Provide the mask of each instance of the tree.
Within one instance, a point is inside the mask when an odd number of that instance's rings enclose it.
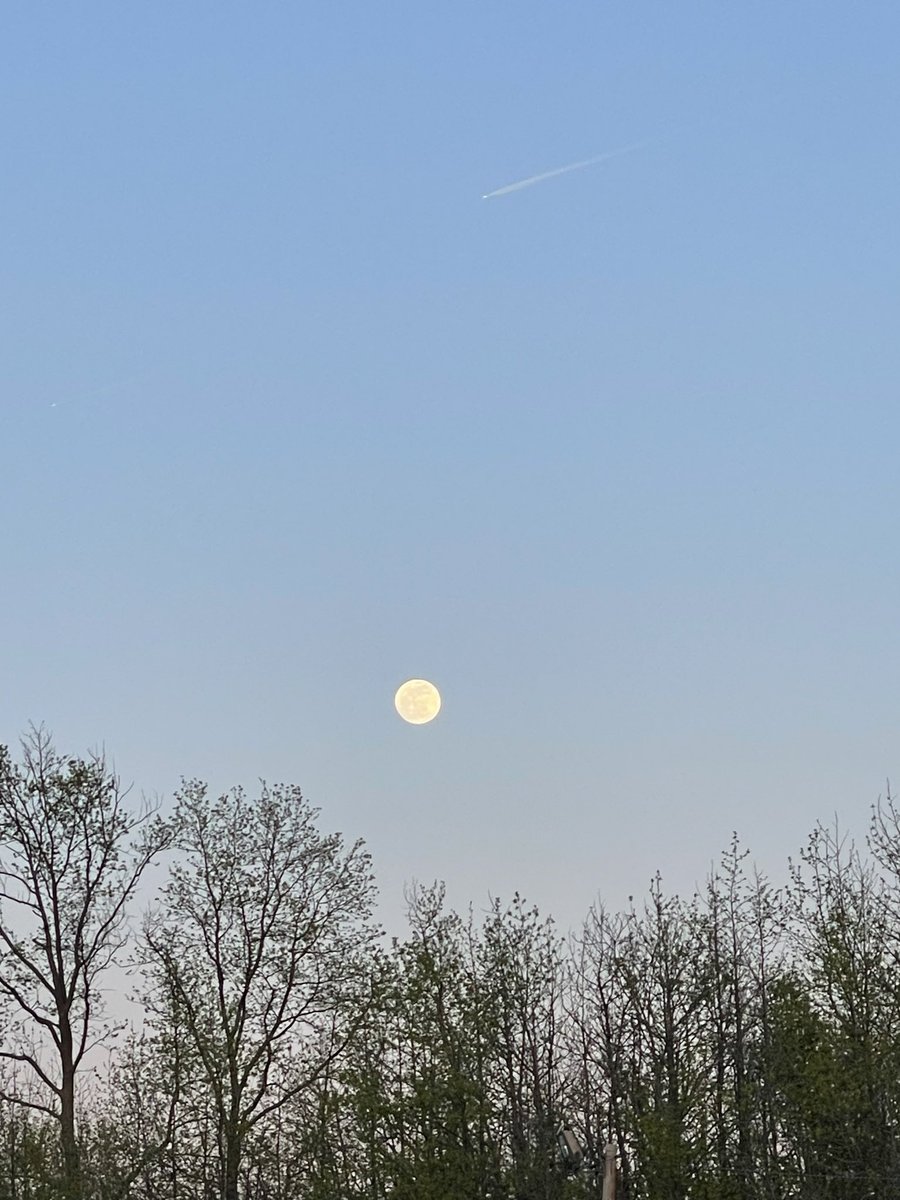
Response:
[[[486,1008],[492,1013],[496,1029],[495,1101],[500,1111],[508,1148],[510,1179],[516,1194],[543,1200],[552,1200],[563,1192],[564,1175],[555,1162],[558,1153],[557,1134],[566,1112],[562,1070],[563,972],[561,958],[561,942],[550,919],[542,919],[537,908],[528,906],[518,894],[506,909],[495,900],[485,921],[479,959]]]
[[[895,958],[897,915],[893,890],[845,836],[820,824],[811,835],[792,871],[794,965],[779,994],[772,1072],[777,1081],[794,1155],[809,1181],[811,1196],[843,1196],[851,1183],[865,1195],[895,1195],[900,1181],[897,1129],[900,1019]],[[874,848],[884,858],[889,847],[877,838],[889,831],[886,823],[873,829]],[[807,1047],[798,1064],[799,1046]],[[798,1076],[805,1086],[796,1088]]]
[[[81,1193],[78,1146],[76,1135],[76,1079],[86,1053],[111,1031],[102,1023],[101,976],[116,961],[126,939],[128,908],[144,870],[169,840],[170,828],[146,805],[135,815],[125,809],[119,781],[100,754],[62,760],[44,729],[32,729],[23,742],[23,764],[15,766],[6,747],[0,748],[0,965],[0,1000],[9,1015],[0,1058],[26,1066],[33,1088],[1,1093],[8,1100],[50,1115],[58,1122],[64,1194],[77,1199]]]
[[[621,994],[616,1006],[624,1025],[616,1064],[625,1103],[619,1103],[631,1148],[631,1162],[622,1177],[635,1195],[660,1200],[686,1200],[705,1151],[704,1117],[711,1083],[705,1010],[710,985],[703,956],[703,935],[696,896],[690,903],[663,893],[660,875],[655,876],[643,913],[632,913],[613,945],[612,978],[604,990],[616,989]]]
[[[370,922],[374,890],[369,857],[358,841],[346,852],[340,834],[322,835],[316,828],[317,813],[294,786],[262,786],[259,796],[249,800],[240,788],[212,800],[204,783],[186,783],[177,796],[178,858],[163,889],[160,909],[145,923],[144,942],[154,987],[150,1000],[158,1022],[167,1020],[174,1003],[215,1111],[219,1144],[220,1194],[227,1200],[237,1200],[242,1157],[248,1137],[271,1115],[325,1074],[343,1047],[367,1003],[367,950],[375,934]]]
[[[617,1146],[621,1175],[621,1189],[625,1197],[633,1196],[632,1175],[631,1085],[635,1022],[634,1006],[623,983],[623,965],[634,943],[632,934],[637,914],[612,914],[599,903],[590,910],[579,935],[572,938],[566,1031],[569,1044],[570,1071],[578,1099],[578,1132],[589,1161],[596,1170],[603,1158],[605,1144],[613,1141]]]
[[[778,944],[782,931],[781,897],[756,870],[749,874],[744,864],[750,852],[740,847],[736,834],[708,879],[699,924],[703,945],[697,971],[707,981],[700,1025],[705,1031],[711,1082],[702,1119],[705,1145],[701,1147],[701,1185],[695,1186],[697,1196],[711,1195],[716,1200],[741,1200],[777,1194],[777,1177],[771,1169],[773,1118],[762,1066],[771,1036],[769,1013],[771,979],[779,970]]]
[[[492,1111],[490,1075],[497,1045],[494,1007],[486,994],[490,986],[483,975],[478,942],[470,914],[468,922],[446,909],[444,886],[414,887],[408,896],[409,939],[393,949],[391,987],[386,993],[388,1017],[380,1043],[383,1053],[376,1069],[385,1083],[384,1129],[391,1194],[403,1198],[457,1200],[494,1194],[499,1187],[501,1172],[499,1130]]]

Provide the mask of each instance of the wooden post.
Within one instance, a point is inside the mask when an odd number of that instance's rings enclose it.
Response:
[[[614,1143],[608,1143],[605,1148],[605,1154],[604,1173],[602,1189],[602,1200],[615,1200],[616,1194],[616,1149]]]

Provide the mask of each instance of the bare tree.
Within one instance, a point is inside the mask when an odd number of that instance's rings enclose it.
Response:
[[[369,922],[374,891],[369,858],[359,841],[345,852],[340,834],[323,835],[316,829],[316,814],[296,787],[265,787],[250,801],[240,789],[211,800],[203,783],[190,782],[178,794],[179,857],[164,888],[160,910],[146,921],[144,937],[150,971],[165,1002],[158,1015],[168,1020],[168,997],[174,997],[218,1120],[221,1196],[236,1200],[246,1139],[264,1120],[312,1085],[336,1058],[365,1007],[368,978],[366,951],[375,933]]]
[[[23,765],[14,765],[6,748],[0,748],[0,963],[0,1001],[8,1014],[0,1057],[29,1069],[32,1089],[2,1093],[4,1098],[52,1116],[59,1124],[65,1195],[78,1198],[81,1188],[75,1123],[77,1074],[88,1050],[110,1033],[110,1027],[102,1022],[101,976],[115,962],[127,936],[128,907],[146,867],[169,840],[169,827],[146,805],[137,815],[125,810],[119,782],[101,755],[61,760],[45,730],[33,728],[23,742]]]

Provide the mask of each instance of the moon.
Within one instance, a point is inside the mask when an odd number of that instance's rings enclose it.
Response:
[[[441,698],[437,688],[429,681],[421,679],[412,679],[403,683],[397,690],[394,701],[396,710],[402,719],[411,724],[420,725],[432,721],[441,709]]]

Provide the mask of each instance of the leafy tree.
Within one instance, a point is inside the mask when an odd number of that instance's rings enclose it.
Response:
[[[813,1194],[840,1197],[850,1185],[875,1195],[892,1194],[899,1186],[897,1129],[900,1020],[895,966],[891,953],[897,918],[890,892],[874,867],[838,829],[830,830],[819,824],[792,869],[794,965],[783,985],[777,1014],[780,1026],[779,1053],[772,1065],[779,1082],[794,1153]],[[809,1048],[805,1063],[795,1061],[791,1053],[805,1041]]]
[[[495,1071],[495,1093],[510,1158],[510,1178],[515,1193],[536,1200],[553,1200],[562,1193],[565,1178],[557,1163],[557,1132],[567,1114],[563,1062],[564,977],[561,942],[550,919],[544,919],[517,894],[505,909],[495,900],[484,924],[479,959],[484,994],[492,1008],[496,1026],[497,1064]]]
[[[703,1160],[695,1190],[720,1200],[755,1200],[768,1185],[767,1158],[772,1122],[760,1067],[768,1037],[768,1000],[772,977],[779,969],[778,947],[783,925],[780,897],[756,871],[750,876],[744,867],[749,851],[741,849],[736,835],[708,879],[699,926],[705,944],[698,970],[708,981],[702,1026],[706,1029],[711,1073],[706,1109],[702,1117],[706,1145],[700,1149]]]
[[[224,1200],[237,1200],[243,1155],[250,1135],[277,1110],[311,1087],[335,1062],[368,1004],[367,951],[375,934],[370,923],[373,887],[369,858],[358,841],[345,852],[340,834],[322,835],[316,827],[316,814],[296,787],[262,785],[259,796],[249,800],[240,788],[214,799],[201,782],[191,782],[178,793],[176,814],[178,859],[173,864],[156,913],[145,923],[144,936],[148,967],[155,985],[150,999],[158,1024],[165,1025],[175,1007],[215,1114],[219,1154],[219,1191]]]
[[[488,1195],[498,1186],[500,1165],[485,1078],[491,1035],[477,971],[474,931],[454,913],[445,911],[443,887],[414,887],[409,896],[410,937],[379,957],[374,1000],[344,1059],[339,1075],[338,1141],[345,1159],[345,1178],[365,1179],[359,1195],[424,1200],[461,1200]]]
[[[87,1051],[111,1031],[102,1021],[101,978],[119,957],[127,935],[128,908],[147,865],[170,840],[170,829],[146,806],[137,815],[127,812],[119,782],[101,755],[64,760],[55,752],[48,734],[34,727],[23,741],[23,763],[14,765],[6,748],[0,748],[0,980],[0,999],[8,1015],[0,1057],[28,1069],[30,1086],[0,1093],[14,1103],[49,1115],[58,1123],[62,1172],[60,1187],[67,1197],[78,1198],[82,1191],[76,1123],[76,1080]]]
[[[637,914],[610,913],[600,902],[591,908],[579,934],[571,939],[566,1031],[571,1085],[577,1100],[577,1130],[589,1162],[596,1172],[602,1162],[605,1147],[611,1140],[617,1147],[621,1176],[621,1192],[628,1198],[634,1193],[631,1175],[632,1147],[630,1113],[631,1052],[633,1028],[633,1007],[625,989],[619,984],[622,962],[632,945],[629,935]]]

